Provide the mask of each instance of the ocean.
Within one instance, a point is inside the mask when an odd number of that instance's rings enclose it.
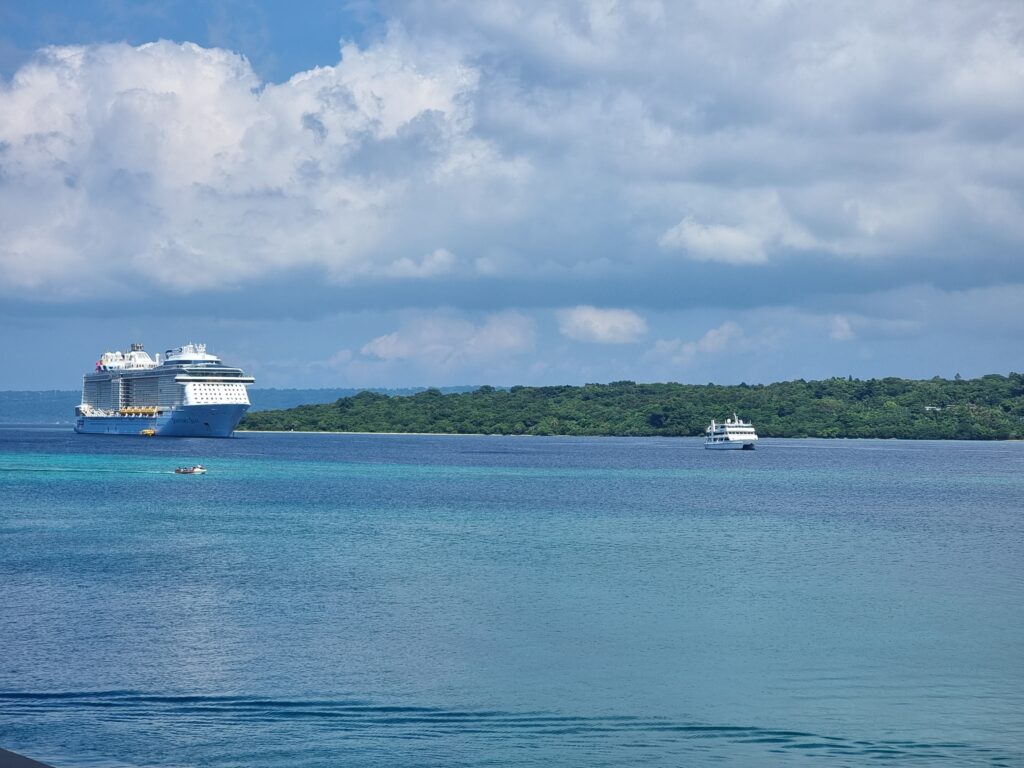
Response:
[[[764,439],[755,452],[705,452],[699,439],[290,434],[244,434],[228,440],[87,436],[56,428],[0,428],[0,746],[58,766],[267,766],[862,766],[1024,766],[1024,443]],[[175,476],[174,466],[206,464],[206,476]]]

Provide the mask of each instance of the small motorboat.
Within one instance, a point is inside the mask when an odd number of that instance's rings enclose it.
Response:
[[[156,432],[153,428],[147,428],[140,431],[140,435],[145,436],[155,436]]]
[[[189,467],[178,467],[173,471],[177,474],[206,474],[207,472],[206,468],[201,465],[196,465]]]

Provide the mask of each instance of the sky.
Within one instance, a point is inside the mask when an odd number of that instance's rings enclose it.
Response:
[[[367,387],[568,384],[616,380],[751,383],[836,376],[969,377],[1024,369],[1024,3],[1014,1],[580,0],[360,0],[346,1],[0,0],[0,347],[10,363],[0,368],[0,389],[75,389],[100,353],[141,341],[154,352],[194,340],[247,371],[264,387]]]

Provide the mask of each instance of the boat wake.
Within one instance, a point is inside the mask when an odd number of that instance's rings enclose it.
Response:
[[[95,474],[102,473],[125,474],[175,474],[174,470],[155,470],[100,468],[72,468],[50,467],[0,467],[0,472],[34,472],[73,473]]]

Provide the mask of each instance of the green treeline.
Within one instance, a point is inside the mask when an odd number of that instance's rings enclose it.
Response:
[[[411,396],[393,396],[364,392],[332,403],[248,414],[239,429],[260,430],[650,436],[693,436],[702,434],[709,421],[737,414],[753,422],[760,436],[931,439],[1024,439],[1024,374],[1013,373],[966,380],[933,379],[921,381],[892,378],[861,380],[837,378],[820,381],[801,380],[763,385],[734,385],[637,384],[629,381],[579,386],[517,387],[506,390],[486,386],[468,393],[443,394],[434,388]]]

